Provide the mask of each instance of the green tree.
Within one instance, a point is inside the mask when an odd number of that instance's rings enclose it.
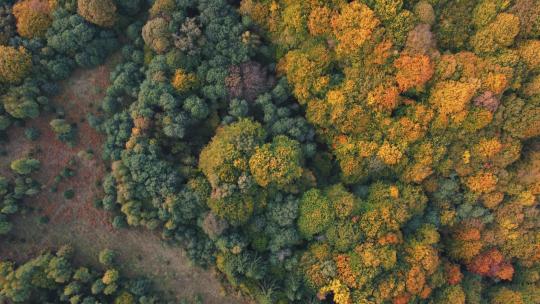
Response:
[[[52,129],[57,136],[58,139],[65,142],[72,143],[75,139],[75,134],[76,136],[75,130],[70,123],[69,123],[64,119],[54,119],[50,121],[50,125]]]
[[[300,201],[299,210],[298,227],[301,234],[306,238],[311,239],[315,235],[325,231],[328,228],[335,218],[335,212],[330,201],[320,189],[312,189],[304,193],[304,194]]]
[[[114,261],[116,254],[115,252],[109,249],[103,249],[99,254],[99,259],[100,263],[104,265],[109,267],[114,265]]]
[[[118,280],[119,276],[119,274],[118,270],[114,269],[108,269],[104,274],[102,278],[102,282],[106,285],[109,285],[114,283]]]
[[[40,161],[36,159],[30,158],[22,158],[12,161],[10,166],[13,171],[19,174],[24,175],[29,174],[40,169]]]
[[[255,210],[256,200],[252,195],[244,195],[240,193],[234,193],[221,198],[212,198],[208,199],[208,205],[213,212],[224,219],[230,224],[234,226],[238,226],[246,223],[250,218]]]

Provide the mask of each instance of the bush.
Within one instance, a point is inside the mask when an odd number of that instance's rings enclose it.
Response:
[[[57,136],[57,138],[64,142],[71,143],[73,143],[76,135],[75,130],[65,119],[54,119],[50,121],[50,125],[54,132]]]
[[[20,86],[12,86],[4,96],[0,96],[0,99],[3,103],[6,112],[15,118],[23,119],[26,118],[36,118],[39,114],[39,107],[48,103],[47,97],[42,96],[40,90],[35,82],[29,81]]]
[[[99,254],[99,262],[105,266],[110,267],[114,265],[114,261],[116,256],[116,253],[113,251],[109,249],[103,249]]]
[[[73,199],[75,195],[75,191],[73,189],[69,189],[65,191],[64,190],[63,197],[68,200],[69,200]]]
[[[124,216],[115,216],[113,219],[113,220],[112,224],[115,229],[120,229],[128,227],[128,225],[126,221]]]
[[[30,127],[25,129],[25,134],[26,138],[32,141],[35,141],[40,137],[41,133],[38,129],[34,127]]]

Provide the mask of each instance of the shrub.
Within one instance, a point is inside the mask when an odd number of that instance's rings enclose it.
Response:
[[[63,196],[65,199],[70,200],[74,198],[75,194],[74,190],[73,189],[69,189],[65,191],[64,190]]]
[[[108,269],[104,274],[102,278],[102,282],[106,285],[111,285],[115,283],[118,279],[119,278],[119,274],[118,270],[114,269]]]
[[[109,249],[105,249],[99,252],[99,262],[103,265],[109,267],[113,266],[114,265],[114,261],[116,254],[115,252]]]
[[[40,130],[34,127],[30,127],[25,129],[25,134],[26,138],[32,141],[36,141],[40,136],[41,135]]]
[[[64,119],[54,119],[50,121],[50,125],[55,134],[56,134],[58,139],[65,142],[72,143],[75,139],[75,129]]]
[[[45,299],[52,303],[112,303],[115,298],[114,303],[131,304],[135,303],[134,294],[141,298],[141,303],[152,303],[161,301],[157,296],[152,294],[147,282],[143,279],[132,280],[125,278],[120,278],[119,272],[114,269],[108,269],[104,274],[100,269],[78,266],[73,260],[73,252],[70,246],[63,246],[55,253],[45,252],[34,258],[15,264],[9,261],[0,261],[0,268],[2,275],[2,283],[0,289],[3,299],[15,303],[33,303],[35,299]]]
[[[115,229],[120,229],[128,227],[128,225],[126,221],[124,216],[122,216],[118,215],[120,216],[115,216],[113,219],[112,224]]]
[[[23,84],[24,85],[10,87],[6,94],[0,97],[0,99],[3,103],[4,108],[7,113],[15,118],[23,119],[24,118],[36,118],[39,114],[39,106],[48,104],[48,99],[44,96],[40,95],[41,93],[40,89],[37,87],[35,82],[30,81]]]

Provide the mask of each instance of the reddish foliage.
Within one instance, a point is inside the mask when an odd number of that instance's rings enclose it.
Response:
[[[274,80],[268,75],[266,69],[257,62],[248,61],[237,66],[231,66],[229,69],[229,74],[225,80],[226,85],[230,95],[233,98],[242,98],[248,101],[254,101],[257,97],[260,94],[273,85]]]
[[[49,13],[50,9],[49,1],[45,0],[29,0],[27,6],[27,7],[36,11],[44,12],[45,13]]]
[[[465,221],[460,223],[456,228],[453,234],[455,239],[463,241],[477,241],[481,239],[481,235],[483,227],[483,225],[480,221],[476,220]]]
[[[468,228],[464,228],[460,230],[456,233],[456,239],[464,241],[476,241],[480,240],[481,234],[480,230],[478,228],[474,227],[470,227]]]
[[[451,285],[456,285],[460,283],[463,277],[463,275],[460,270],[460,266],[455,264],[448,264],[446,265],[445,266],[446,274],[446,278],[447,282]]]
[[[425,275],[420,266],[413,266],[407,274],[406,286],[408,291],[412,294],[419,294],[424,288],[425,282],[426,284]]]
[[[410,295],[406,293],[404,294],[403,294],[394,298],[392,302],[394,304],[405,304],[409,303],[410,297]]]
[[[421,55],[419,54],[433,56],[437,51],[436,42],[432,33],[429,25],[425,24],[418,24],[414,29],[409,32],[406,44],[405,50],[407,53]]]
[[[529,35],[533,31],[537,18],[540,13],[540,7],[537,1],[533,0],[515,0],[513,7],[510,8],[509,12],[515,15],[520,19],[520,24],[522,34]]]
[[[401,238],[398,234],[394,233],[389,233],[379,238],[378,243],[378,244],[383,245],[391,245],[398,244],[401,242]]]
[[[487,91],[482,94],[474,99],[474,105],[480,107],[484,108],[492,112],[496,111],[500,103],[499,99],[491,92]]]
[[[511,280],[513,275],[514,270],[512,265],[504,260],[504,257],[498,249],[494,248],[488,251],[481,254],[475,257],[471,263],[467,266],[468,270],[479,275],[502,279],[503,280]]]
[[[334,258],[339,275],[340,278],[348,287],[353,288],[357,288],[358,286],[355,275],[350,265],[350,258],[348,255],[344,254],[339,254]]]
[[[432,75],[433,77],[434,70],[433,66],[429,57],[425,55],[417,56],[411,56],[403,55],[394,62],[394,65],[398,70],[396,77],[396,80],[401,91],[406,91],[411,88],[422,85],[431,79]]]

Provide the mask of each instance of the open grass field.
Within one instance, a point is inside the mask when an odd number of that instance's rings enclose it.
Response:
[[[101,195],[99,183],[105,172],[105,167],[100,156],[102,136],[90,127],[85,119],[87,114],[94,112],[104,95],[104,91],[108,85],[109,73],[115,62],[114,57],[107,64],[91,70],[77,70],[69,80],[62,83],[62,93],[54,101],[54,105],[65,109],[67,121],[77,124],[79,142],[73,147],[69,147],[57,139],[49,126],[49,121],[54,118],[52,114],[43,114],[36,119],[30,121],[24,126],[12,127],[9,134],[9,141],[2,146],[8,155],[0,157],[0,174],[11,175],[9,165],[12,160],[31,154],[41,162],[41,168],[34,176],[43,186],[42,193],[24,202],[34,210],[14,218],[14,228],[10,234],[0,240],[0,258],[22,262],[44,250],[58,247],[64,244],[71,244],[77,251],[76,261],[82,264],[89,264],[99,268],[97,257],[100,250],[107,248],[115,250],[118,254],[120,269],[130,277],[145,276],[153,280],[157,288],[169,300],[190,299],[200,294],[206,303],[242,303],[238,298],[226,295],[214,271],[193,267],[181,248],[163,243],[157,235],[149,231],[133,229],[115,230],[110,223],[110,215],[93,207],[93,200]],[[57,192],[52,193],[50,189],[54,182],[54,178],[67,166],[70,160],[74,160],[75,176],[65,179],[59,183]],[[36,127],[41,133],[40,138],[33,142],[25,138],[23,130],[27,127]],[[75,190],[75,196],[71,199],[64,198],[63,192],[69,189]],[[93,157],[81,156],[81,151],[94,151]]]

